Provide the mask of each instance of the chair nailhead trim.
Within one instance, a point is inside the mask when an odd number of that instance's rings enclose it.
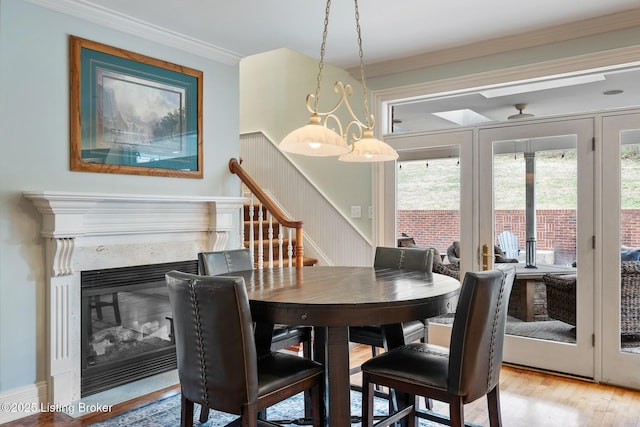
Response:
[[[189,288],[195,322],[198,345],[198,354],[201,371],[201,383],[203,398],[206,407],[209,407],[208,394],[206,384],[207,383],[206,366],[204,354],[204,346],[202,330],[202,324],[199,309],[199,304],[195,290],[195,280],[190,280],[189,284]]]
[[[491,381],[493,374],[493,362],[495,353],[495,349],[496,333],[499,320],[500,316],[500,310],[502,306],[502,301],[504,297],[504,292],[505,286],[506,276],[503,272],[502,279],[496,309],[493,320],[491,337],[489,355],[489,366],[487,382],[487,390],[490,390]]]

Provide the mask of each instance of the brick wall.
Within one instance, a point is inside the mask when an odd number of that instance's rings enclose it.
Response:
[[[444,254],[453,240],[460,240],[460,223],[459,210],[398,210],[398,234],[404,233],[414,238],[418,246],[425,247],[434,247]],[[555,264],[567,264],[576,259],[576,210],[568,210],[556,209],[544,210],[538,209],[536,218],[537,226],[537,250],[554,250]],[[513,232],[518,238],[521,247],[525,246],[526,223],[524,210],[496,210],[495,215],[496,236],[506,230]],[[621,242],[626,245],[640,248],[640,209],[623,209],[622,214],[622,227]]]
[[[627,246],[640,247],[640,209],[623,209],[621,219],[623,226],[621,236],[621,243]]]
[[[424,247],[435,247],[442,254],[446,254],[447,247],[455,240],[460,240],[460,218],[458,210],[398,210],[397,229],[399,234],[404,233],[414,238],[417,246]]]

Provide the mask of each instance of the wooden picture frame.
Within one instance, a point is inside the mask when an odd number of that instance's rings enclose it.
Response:
[[[202,137],[202,73],[203,72],[70,35],[70,162],[72,171],[194,178],[203,178]]]

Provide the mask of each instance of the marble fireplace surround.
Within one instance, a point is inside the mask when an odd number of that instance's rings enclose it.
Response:
[[[198,197],[41,191],[24,193],[25,197],[31,200],[42,215],[41,235],[45,241],[46,327],[46,354],[45,359],[48,402],[65,405],[80,399],[81,354],[80,271],[88,270],[190,260],[196,259],[198,251],[228,249],[229,237],[235,234],[240,242],[240,217],[245,199],[240,197]]]

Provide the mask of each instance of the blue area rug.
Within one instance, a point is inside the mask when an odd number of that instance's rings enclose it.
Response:
[[[107,420],[92,424],[88,427],[178,427],[180,423],[180,395],[175,395],[114,417]],[[304,417],[303,395],[299,394],[269,408],[266,415],[269,420],[297,420]],[[222,427],[235,420],[237,416],[215,411],[210,411],[209,420],[204,424],[198,424],[200,406],[195,404],[196,408],[194,419],[194,425],[202,427]],[[352,415],[360,417],[361,413],[361,393],[352,391],[351,398]],[[387,413],[387,400],[376,398],[374,402],[374,414],[383,415]],[[419,426],[424,427],[441,426],[441,425],[420,419]],[[293,427],[298,424],[284,424]],[[360,422],[352,424],[360,427]]]

